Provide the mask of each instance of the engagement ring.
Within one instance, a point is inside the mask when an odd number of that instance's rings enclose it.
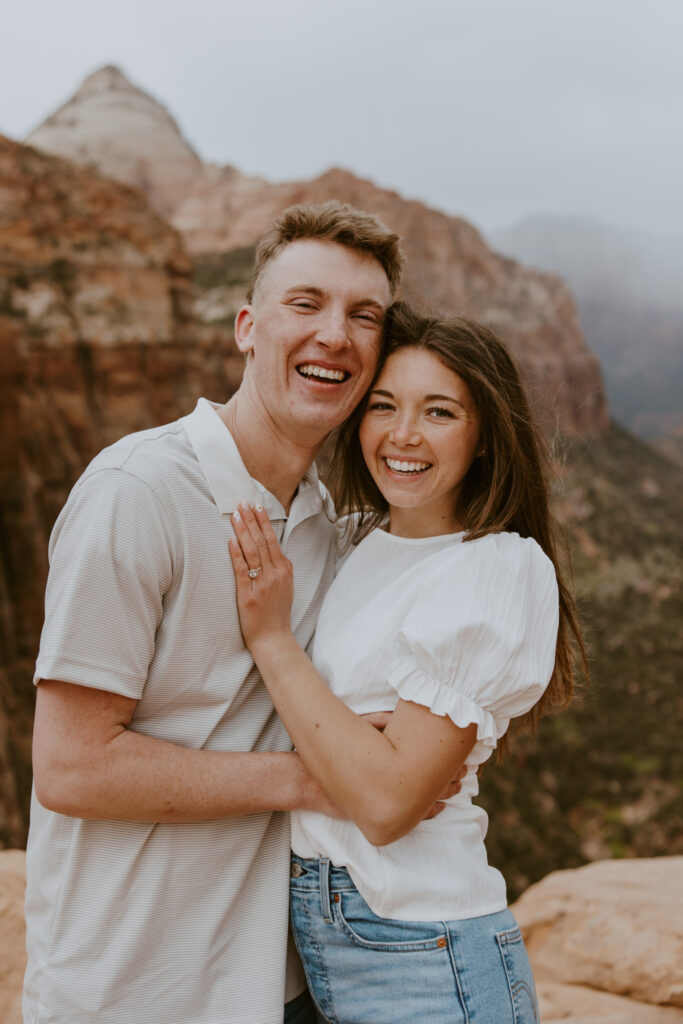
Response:
[[[248,575],[250,579],[256,579],[263,569],[260,565],[259,567],[248,570]]]

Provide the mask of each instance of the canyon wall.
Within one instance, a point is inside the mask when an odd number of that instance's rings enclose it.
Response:
[[[240,378],[242,361],[224,330],[202,328],[192,317],[191,267],[178,234],[152,212],[140,192],[103,179],[99,175],[0,137],[0,413],[3,439],[0,464],[0,845],[19,845],[24,842],[30,769],[31,681],[42,617],[48,538],[53,523],[76,477],[97,451],[123,434],[169,420],[190,410],[199,394],[224,400]]]

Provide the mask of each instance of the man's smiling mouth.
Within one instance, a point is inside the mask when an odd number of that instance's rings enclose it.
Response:
[[[296,367],[297,372],[306,379],[311,379],[341,383],[348,379],[351,375],[349,372],[342,369],[329,369],[316,364],[302,364]]]

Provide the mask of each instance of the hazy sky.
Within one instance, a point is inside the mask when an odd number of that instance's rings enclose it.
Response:
[[[87,73],[112,62],[167,106],[202,157],[275,180],[311,177],[336,164],[451,213],[461,213],[483,228],[503,227],[531,213],[585,216],[615,224],[683,235],[683,0],[239,0],[6,0],[0,25],[0,131],[20,139],[70,96]]]

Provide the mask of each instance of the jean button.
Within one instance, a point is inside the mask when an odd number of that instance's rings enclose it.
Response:
[[[291,866],[291,877],[295,878],[299,878],[303,873],[303,869],[301,865],[297,862],[293,862]]]

